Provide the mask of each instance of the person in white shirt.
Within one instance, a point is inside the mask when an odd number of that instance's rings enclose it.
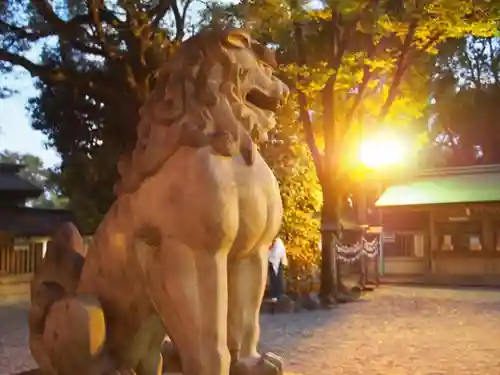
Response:
[[[278,236],[274,242],[269,251],[269,294],[270,298],[274,300],[278,300],[285,292],[285,288],[284,267],[287,266],[286,248],[282,240]]]

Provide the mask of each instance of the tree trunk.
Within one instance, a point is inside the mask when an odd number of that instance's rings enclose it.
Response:
[[[358,185],[358,223],[364,226],[368,224],[367,215],[367,186],[364,180]],[[360,257],[360,278],[359,283],[362,290],[366,289],[367,279],[367,260],[363,252]],[[360,240],[362,241],[364,238],[364,228]]]
[[[335,297],[338,293],[338,282],[340,278],[338,272],[337,255],[336,246],[339,240],[340,230],[340,221],[336,194],[332,186],[324,186],[323,187],[323,196],[324,201],[322,209],[321,236],[321,240],[322,246],[321,251],[322,255],[321,262],[321,274],[319,298],[324,305],[330,305],[335,303]]]
[[[338,185],[333,177],[323,185],[323,196],[324,202],[322,210],[322,226],[321,230],[322,240],[322,253],[321,274],[319,298],[324,306],[328,307],[339,302],[350,302],[359,298],[359,294],[353,293],[342,281],[340,269],[341,264],[338,260],[337,244],[341,243],[342,234],[341,219],[341,203],[342,195]]]
[[[335,298],[338,293],[338,279],[339,281],[337,258],[337,250],[336,246],[341,232],[340,221],[340,197],[339,190],[340,186],[337,180],[338,150],[339,131],[338,124],[335,123],[334,89],[335,77],[331,77],[329,81],[325,86],[322,93],[323,115],[323,130],[325,142],[324,156],[320,178],[323,195],[322,220],[321,226],[322,238],[322,243],[321,284],[319,297],[324,305],[329,306],[335,302]]]

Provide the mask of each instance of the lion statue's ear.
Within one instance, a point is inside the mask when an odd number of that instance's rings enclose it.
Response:
[[[222,40],[223,44],[229,45],[234,48],[240,48],[242,49],[247,48],[251,48],[251,39],[250,35],[247,31],[240,29],[231,29],[224,32]]]

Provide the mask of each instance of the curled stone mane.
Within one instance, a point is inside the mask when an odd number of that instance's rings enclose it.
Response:
[[[116,194],[135,191],[144,179],[156,173],[168,159],[180,146],[200,147],[211,146],[216,153],[227,156],[240,152],[247,163],[253,163],[254,146],[247,126],[234,126],[242,121],[236,119],[241,113],[235,114],[229,111],[228,115],[235,117],[226,121],[214,121],[210,109],[214,107],[223,96],[230,104],[238,103],[235,108],[242,108],[241,98],[238,98],[240,79],[240,67],[232,61],[228,54],[229,49],[238,47],[228,41],[228,35],[238,38],[255,54],[256,58],[274,66],[274,58],[265,47],[251,41],[248,35],[243,30],[231,29],[229,30],[207,30],[189,39],[181,45],[170,60],[160,70],[152,93],[140,110],[140,121],[138,125],[136,146],[130,154],[124,156],[117,165],[121,179],[115,187]],[[222,82],[219,88],[215,88],[209,84],[211,69],[218,65],[222,67]]]

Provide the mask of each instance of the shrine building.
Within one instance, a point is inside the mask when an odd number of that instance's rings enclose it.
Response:
[[[382,250],[379,262],[380,273],[385,277],[416,279],[436,283],[468,285],[500,285],[500,165],[447,168],[424,171],[412,177],[388,186],[384,189],[375,204],[381,217],[383,229],[382,240]]]

